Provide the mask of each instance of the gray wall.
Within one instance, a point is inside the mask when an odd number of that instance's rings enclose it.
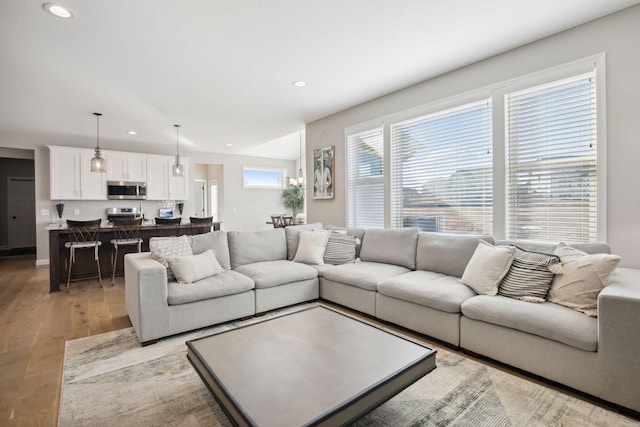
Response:
[[[640,124],[638,104],[640,91],[640,4],[619,12],[443,75],[414,86],[340,112],[308,124],[306,130],[306,152],[311,153],[313,149],[331,144],[336,146],[335,171],[335,200],[308,200],[308,222],[320,221],[327,224],[344,225],[346,221],[345,204],[345,151],[344,136],[345,128],[401,111],[495,84],[601,53],[606,52],[606,102],[607,186],[606,197],[607,239],[614,252],[622,256],[622,265],[640,267],[640,193],[638,190],[640,155]],[[312,170],[312,156],[306,156],[307,170]],[[312,191],[308,186],[307,195]]]
[[[7,217],[8,213],[8,177],[34,177],[34,161],[31,159],[21,159],[0,157],[0,248],[8,246],[8,231],[9,222]]]

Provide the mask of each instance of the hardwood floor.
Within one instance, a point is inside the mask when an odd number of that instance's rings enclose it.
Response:
[[[57,426],[61,379],[64,355],[65,341],[102,333],[131,326],[125,307],[123,277],[117,277],[115,285],[111,287],[110,278],[103,278],[103,289],[96,280],[72,282],[69,295],[65,292],[49,293],[49,266],[35,267],[35,256],[0,258],[0,426]]]

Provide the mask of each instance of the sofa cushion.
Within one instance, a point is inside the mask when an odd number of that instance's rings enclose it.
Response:
[[[168,287],[168,305],[174,305],[186,304],[192,302],[236,294],[248,291],[254,288],[254,283],[252,279],[234,271],[228,270],[214,276],[211,276],[196,282],[188,284],[180,284],[176,282],[169,282]]]
[[[561,264],[553,267],[556,274],[549,291],[548,300],[581,312],[589,316],[597,316],[597,296],[608,283],[609,276],[615,269],[620,260],[620,256],[603,253],[597,254],[588,254],[565,244],[560,243],[554,253],[560,256]]]
[[[193,254],[199,254],[205,252],[208,248],[214,251],[216,258],[222,267],[226,270],[230,269],[231,267],[227,234],[225,230],[218,230],[216,231],[199,234],[188,237],[190,242]]]
[[[560,262],[560,257],[556,255],[527,251],[520,248],[516,247],[516,253],[509,270],[500,284],[498,290],[498,294],[508,297],[530,302],[543,302],[549,290],[551,283],[554,278],[554,273],[550,270],[550,266]]]
[[[311,266],[304,264],[286,260],[278,260],[274,261],[259,262],[240,266],[234,270],[253,279],[256,289],[267,288],[294,282],[312,279],[318,277],[317,271]]]
[[[324,271],[323,278],[336,282],[353,286],[372,291],[376,291],[379,283],[386,279],[406,273],[410,271],[408,268],[396,265],[390,264],[371,262],[359,262],[340,265]]]
[[[354,262],[356,258],[356,237],[347,234],[334,231],[331,231],[325,250],[323,258],[324,263],[337,265]]]
[[[287,259],[292,261],[295,256],[297,250],[299,238],[299,231],[306,230],[323,230],[323,224],[318,222],[319,223],[308,224],[304,224],[288,226],[284,228],[286,237],[287,249]]]
[[[451,313],[460,313],[462,303],[477,294],[472,290],[458,281],[456,277],[446,275],[439,273],[428,271],[417,270],[384,280],[378,286],[378,292],[387,296],[443,311]]]
[[[559,342],[582,350],[591,351],[597,351],[597,320],[562,306],[547,302],[539,304],[532,304],[510,298],[499,296],[490,297],[481,295],[469,299],[462,304],[462,314],[469,318],[521,331]]]
[[[178,283],[185,284],[196,282],[205,278],[219,274],[224,271],[211,248],[197,255],[192,255],[172,257],[167,258],[168,263],[175,276]]]
[[[320,265],[324,264],[324,252],[331,232],[327,230],[303,230],[299,232],[299,239],[296,254],[293,261],[314,265]]]
[[[149,245],[151,257],[161,263],[167,270],[167,277],[168,281],[173,281],[175,277],[168,264],[167,258],[173,256],[180,256],[191,255],[193,254],[188,237],[183,235],[178,237],[152,237],[149,241]]]
[[[416,269],[421,270],[431,271],[457,277],[461,277],[478,244],[479,238],[489,243],[494,243],[493,237],[489,235],[462,235],[424,232],[419,234],[417,246],[417,252]]]
[[[231,263],[231,267],[235,268],[242,265],[266,261],[287,260],[287,246],[285,232],[283,228],[277,229],[258,231],[231,231],[227,232],[227,236]]]
[[[332,268],[336,266],[337,265],[332,264],[328,264],[326,263],[322,265],[309,265],[317,271],[318,277],[323,277],[325,271]]]
[[[404,229],[371,229],[366,231],[360,252],[360,259],[363,261],[392,264],[405,267],[414,270],[416,266],[416,251],[418,236],[418,228],[406,228]]]
[[[471,259],[467,265],[461,278],[460,282],[468,286],[478,294],[487,295],[496,295],[499,284],[508,271],[512,262],[516,249],[512,246],[494,246],[480,239]]]

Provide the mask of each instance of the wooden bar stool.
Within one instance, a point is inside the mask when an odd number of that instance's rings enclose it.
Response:
[[[83,221],[67,220],[67,224],[69,232],[69,241],[65,243],[65,248],[69,249],[67,267],[68,271],[68,275],[66,287],[66,292],[69,293],[69,284],[71,280],[71,273],[72,267],[75,261],[76,250],[85,249],[94,249],[94,258],[96,262],[98,276],[97,277],[102,288],[102,282],[99,257],[99,248],[102,244],[99,238],[101,219],[95,220]]]
[[[158,236],[178,236],[180,230],[181,218],[162,218],[156,217],[155,220],[156,227],[156,231]]]
[[[213,217],[199,218],[201,217],[190,217],[191,231],[191,235],[206,233],[211,231]]]
[[[118,219],[114,218],[113,221],[114,238],[110,240],[112,247],[111,255],[112,271],[112,286],[114,285],[117,263],[119,247],[124,246],[128,247],[133,246],[137,246],[137,253],[141,252],[141,245],[143,241],[139,236],[142,223],[142,218],[134,219]]]

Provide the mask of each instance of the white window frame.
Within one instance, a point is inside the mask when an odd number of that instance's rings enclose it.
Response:
[[[591,71],[596,68],[596,124],[597,145],[596,156],[598,164],[597,169],[597,241],[607,241],[606,224],[606,163],[606,132],[605,53],[593,56],[507,81],[495,87],[492,91],[493,98],[494,164],[494,236],[498,239],[508,239],[508,212],[506,188],[508,184],[506,170],[506,139],[505,95],[511,93],[573,77]]]
[[[347,158],[347,141],[349,135],[382,126],[383,130],[385,184],[384,193],[385,228],[391,228],[391,169],[390,124],[437,112],[490,97],[492,101],[493,151],[493,234],[496,239],[502,240],[507,238],[506,168],[505,137],[505,111],[504,94],[575,76],[596,69],[597,160],[598,164],[597,175],[597,235],[599,241],[607,241],[606,223],[607,189],[606,176],[607,153],[606,142],[606,56],[604,52],[595,55],[470,91],[399,112],[387,115],[356,125],[345,128],[344,141],[344,158]],[[345,219],[349,218],[347,202],[349,195],[345,196]],[[347,170],[344,179],[344,187],[348,192]],[[345,161],[345,171],[348,166]]]
[[[287,173],[286,169],[259,167],[243,166],[242,171],[242,176],[243,188],[248,189],[285,189],[287,180],[286,179]],[[247,172],[266,172],[278,176],[279,184],[272,184],[267,182],[263,183],[250,182],[247,178]]]

